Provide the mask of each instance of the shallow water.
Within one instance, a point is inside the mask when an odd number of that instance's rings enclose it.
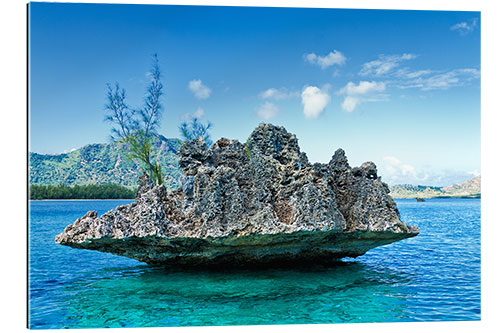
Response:
[[[411,200],[396,200],[404,221],[419,226],[421,233],[416,237],[374,249],[355,259],[344,259],[338,266],[288,269],[205,271],[200,272],[172,270],[149,266],[134,260],[94,251],[74,249],[56,244],[53,237],[89,210],[96,210],[101,214],[117,206],[132,201],[54,201],[30,202],[29,289],[29,326],[36,329],[65,328],[216,325],[291,324],[365,322],[480,320],[480,199],[432,199],[422,203]]]

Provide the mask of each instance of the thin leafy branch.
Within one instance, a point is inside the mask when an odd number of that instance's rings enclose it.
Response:
[[[161,102],[161,97],[163,94],[163,85],[161,81],[161,73],[156,53],[153,57],[153,62],[151,70],[149,74],[151,81],[146,90],[143,107],[139,109],[131,109],[125,102],[126,94],[125,89],[121,88],[117,82],[114,89],[108,84],[108,89],[106,97],[108,102],[104,107],[107,112],[105,120],[118,126],[112,128],[112,138],[120,140],[125,143],[128,148],[127,156],[131,159],[135,159],[140,161],[143,172],[147,173],[154,182],[158,184],[162,184],[164,179],[161,167],[156,159],[156,154],[153,143],[153,139],[157,132],[160,122],[163,109]]]
[[[209,146],[213,143],[211,139],[208,131],[212,128],[212,123],[207,121],[207,124],[204,124],[199,121],[197,117],[193,117],[190,122],[185,122],[187,121],[182,122],[179,128],[180,133],[182,138],[188,141],[200,138],[201,137],[204,142]]]
[[[107,102],[105,105],[106,114],[104,120],[113,123],[117,125],[117,127],[112,127],[112,131],[111,138],[114,140],[128,136],[137,126],[137,122],[134,118],[134,110],[130,109],[125,101],[126,95],[125,89],[120,88],[120,84],[116,83],[114,89],[108,83],[106,96]]]
[[[153,146],[153,136],[146,136],[145,132],[141,129],[131,134],[123,139],[125,143],[129,145],[128,157],[131,159],[136,159],[140,161],[142,165],[143,172],[149,173],[154,183],[161,184],[163,183],[163,176],[161,166],[156,159],[155,152]]]
[[[151,71],[149,74],[151,81],[147,89],[143,108],[138,111],[142,121],[142,128],[146,136],[148,136],[156,131],[159,125],[163,108],[161,104],[160,98],[163,94],[162,90],[164,85],[161,82],[161,73],[157,56],[156,53],[153,57],[153,62]]]

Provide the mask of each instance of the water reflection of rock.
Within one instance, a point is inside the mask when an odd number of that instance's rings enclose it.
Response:
[[[103,272],[103,278],[86,285],[72,286],[85,294],[84,298],[74,297],[69,300],[70,319],[78,321],[78,327],[85,326],[85,322],[92,323],[93,327],[208,325],[231,325],[360,322],[379,322],[404,318],[405,306],[408,295],[406,288],[411,282],[411,276],[396,271],[355,262],[349,262],[330,267],[313,266],[296,269],[254,269],[250,270],[234,269],[221,271],[213,270],[176,270],[143,266],[121,271]],[[96,315],[102,316],[102,320],[96,320]],[[99,309],[107,309],[103,314]]]

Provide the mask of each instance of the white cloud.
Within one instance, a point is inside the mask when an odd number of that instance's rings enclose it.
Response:
[[[426,180],[427,176],[417,173],[415,167],[409,164],[406,164],[400,161],[397,157],[391,156],[383,156],[383,162],[381,166],[381,175],[385,181],[391,184],[406,184],[408,183],[421,184],[421,182]]]
[[[181,120],[184,121],[190,121],[190,120],[195,118],[198,119],[202,118],[205,114],[205,110],[200,107],[198,107],[196,111],[192,113],[189,112],[182,115],[181,116]]]
[[[342,65],[346,62],[346,58],[340,51],[334,50],[335,51],[331,52],[325,56],[321,56],[314,54],[316,53],[311,53],[304,56],[306,61],[314,65],[317,65],[321,67],[321,69],[325,69],[331,66],[336,65]]]
[[[348,96],[344,98],[344,100],[341,105],[342,109],[348,112],[353,112],[356,107],[359,103],[360,102],[359,98],[354,97],[350,96]]]
[[[270,88],[260,93],[259,96],[262,99],[272,99],[279,100],[291,98],[300,96],[298,92],[295,92],[289,91],[285,88],[282,88],[278,89],[274,88]]]
[[[196,80],[194,80],[190,81],[188,85],[189,89],[193,92],[196,98],[201,99],[206,99],[210,96],[211,92],[211,89],[204,85],[200,79]]]
[[[306,118],[316,118],[323,112],[325,108],[328,104],[330,102],[331,98],[328,93],[328,86],[323,87],[323,89],[313,86],[308,86],[303,89],[301,96],[304,108],[303,111]]]
[[[480,175],[480,171],[476,169],[468,172],[468,173],[472,175],[474,177],[476,177]]]
[[[454,31],[458,31],[461,35],[465,35],[473,31],[477,27],[477,23],[478,19],[474,18],[468,22],[461,22],[454,25],[450,27],[450,30]]]
[[[193,114],[193,118],[198,118],[198,119],[204,116],[205,112],[203,108],[198,107],[198,108]]]
[[[262,119],[267,120],[276,116],[279,114],[280,110],[276,105],[272,103],[267,101],[258,108],[256,112],[258,116]]]
[[[283,96],[278,90],[274,88],[271,88],[264,91],[259,94],[260,98],[264,99],[271,98],[276,98],[278,99]]]
[[[480,71],[474,68],[466,68],[443,71],[426,69],[420,70],[412,70],[407,67],[401,68],[401,64],[405,61],[417,58],[414,54],[407,53],[400,55],[393,55],[387,56],[383,55],[379,55],[378,59],[364,63],[359,73],[362,76],[368,76],[383,77],[386,84],[400,89],[417,88],[424,91],[431,90],[445,90],[452,87],[463,86],[472,80],[480,78]]]
[[[459,78],[452,72],[447,72],[449,73],[438,74],[418,81],[422,83],[422,90],[444,89],[448,89],[449,87],[459,85]]]
[[[415,176],[416,174],[415,168],[412,166],[408,164],[403,164],[399,166],[403,175],[408,175]]]
[[[423,76],[431,74],[434,71],[428,70],[424,70],[410,71],[407,68],[403,69],[399,69],[394,75],[403,79],[414,79]]]
[[[347,85],[343,88],[338,91],[338,94],[346,95],[342,104],[342,109],[348,112],[353,112],[357,105],[363,102],[369,102],[385,100],[387,95],[381,95],[380,93],[386,90],[386,85],[384,82],[368,81],[360,81],[358,85],[352,82],[347,83]]]
[[[386,87],[385,83],[381,82],[371,81],[372,82],[366,81],[360,81],[358,85],[354,84],[353,82],[349,82],[346,86],[339,91],[341,94],[354,95],[363,95],[368,94],[374,92],[378,92],[385,91]]]
[[[399,159],[393,156],[384,156],[383,159],[385,161],[389,163],[389,164],[396,165],[400,164],[402,162]]]
[[[466,83],[480,77],[479,70],[472,68],[456,69],[448,71],[441,71],[425,69],[423,70],[411,70],[408,68],[399,68],[402,62],[407,60],[414,59],[416,56],[412,54],[404,54],[388,56],[380,55],[379,59],[364,63],[359,73],[362,76],[368,76],[385,77],[387,84],[403,89],[410,88],[418,88],[424,91],[441,89],[443,90],[458,86],[462,86]]]
[[[445,72],[419,71],[422,72],[426,72],[420,75],[412,77],[406,77],[408,78],[395,85],[402,89],[409,88],[419,88],[424,91],[433,90],[445,90],[453,87],[462,86],[471,81],[480,78],[480,74],[479,70],[471,68],[467,68],[463,69],[458,69]]]
[[[418,169],[410,164],[404,163],[396,157],[392,156],[385,156],[380,164],[379,173],[382,178],[382,180],[390,185],[401,184],[407,184],[433,186],[447,186],[465,181],[480,174],[476,170],[467,172],[458,170],[439,170],[428,168],[422,168]]]
[[[67,154],[76,150],[78,149],[76,148],[72,148],[68,150],[64,150],[63,152],[60,153],[63,154]]]
[[[416,58],[416,55],[412,54],[405,53],[401,55],[392,55],[388,56],[384,55],[379,55],[378,59],[373,61],[367,62],[362,65],[362,69],[360,70],[359,75],[364,76],[380,76],[387,75],[393,72],[393,69],[399,67],[401,62],[412,59]]]

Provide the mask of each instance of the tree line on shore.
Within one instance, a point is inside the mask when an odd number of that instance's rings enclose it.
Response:
[[[132,189],[116,184],[99,184],[79,185],[69,186],[65,184],[61,184],[57,185],[30,185],[29,194],[30,200],[62,199],[134,199],[135,197],[136,190]]]

